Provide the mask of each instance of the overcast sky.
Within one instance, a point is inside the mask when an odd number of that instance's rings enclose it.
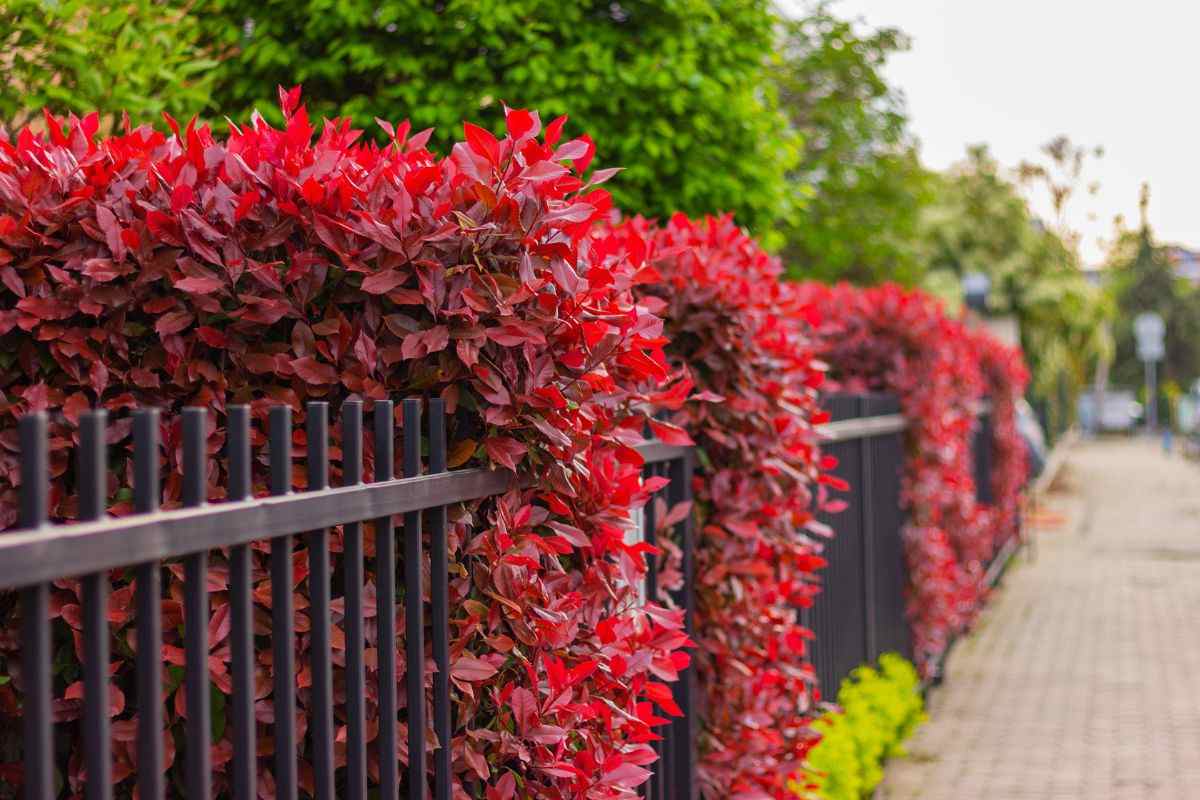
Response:
[[[1200,2],[1186,0],[839,0],[833,8],[843,16],[862,17],[872,26],[891,25],[905,30],[913,39],[912,51],[894,57],[887,77],[904,92],[926,165],[940,169],[960,159],[969,143],[987,142],[1002,163],[1011,166],[1037,155],[1040,146],[1055,135],[1066,134],[1079,144],[1104,146],[1105,156],[1093,164],[1089,174],[1102,185],[1097,197],[1077,202],[1068,221],[1085,233],[1084,258],[1097,262],[1103,250],[1097,240],[1111,238],[1113,217],[1122,213],[1130,224],[1136,223],[1139,184],[1147,180],[1151,189],[1150,221],[1160,239],[1200,247],[1200,106],[1196,84],[1200,74]],[[803,0],[783,0],[783,8],[799,9]]]

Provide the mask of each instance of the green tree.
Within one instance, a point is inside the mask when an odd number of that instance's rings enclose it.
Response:
[[[801,17],[783,22],[780,60],[772,71],[781,105],[803,143],[799,164],[787,174],[799,209],[779,225],[786,243],[782,253],[793,275],[827,280],[846,279],[863,284],[891,280],[915,284],[924,272],[917,248],[920,213],[931,197],[929,175],[920,162],[901,94],[884,79],[882,70],[890,55],[908,49],[908,38],[896,28],[868,29],[834,14],[827,1],[810,4]]]
[[[435,144],[444,147],[461,136],[463,119],[502,128],[501,104],[538,109],[544,117],[570,113],[572,129],[591,133],[598,145],[597,161],[627,168],[610,186],[624,210],[662,216],[680,210],[694,214],[727,210],[752,229],[764,230],[783,212],[787,199],[783,174],[794,152],[765,75],[777,20],[767,0],[586,0],[565,3],[547,0],[204,0],[203,10],[222,62],[218,95],[223,112],[244,114],[253,106],[270,115],[277,84],[302,84],[311,109],[322,115],[345,114],[366,125],[375,117],[411,120],[416,128],[436,126]]]
[[[1054,415],[1068,414],[1076,396],[1087,383],[1092,366],[1109,348],[1106,324],[1112,309],[1103,291],[1089,284],[1083,276],[1074,244],[1033,216],[1018,187],[1007,176],[984,145],[968,149],[967,158],[936,178],[936,199],[922,216],[923,257],[930,268],[924,284],[953,302],[961,298],[961,280],[967,273],[981,273],[990,277],[989,313],[1015,316],[1020,326],[1022,345],[1032,372],[1034,394],[1054,403]]]
[[[1138,231],[1122,231],[1110,255],[1108,265],[1109,287],[1119,311],[1113,326],[1116,349],[1111,372],[1112,380],[1119,385],[1140,386],[1143,380],[1143,364],[1137,357],[1133,320],[1142,312],[1157,312],[1165,322],[1165,357],[1159,372],[1161,381],[1188,388],[1200,375],[1200,290],[1178,275],[1169,256],[1167,247],[1156,243],[1147,219],[1148,191],[1144,186],[1141,202],[1142,218]]]
[[[25,124],[46,106],[56,113],[101,111],[103,128],[108,129],[123,110],[136,121],[156,121],[162,110],[185,117],[208,110],[216,62],[200,55],[200,26],[187,4],[165,0],[128,0],[102,4],[85,0],[5,0],[0,3],[0,122],[15,127]]]

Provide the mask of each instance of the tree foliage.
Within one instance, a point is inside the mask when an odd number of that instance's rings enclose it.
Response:
[[[1030,361],[1035,389],[1044,397],[1057,397],[1059,374],[1065,374],[1076,392],[1086,383],[1090,366],[1105,349],[1108,305],[1102,292],[1086,282],[1073,246],[1035,217],[1017,188],[984,145],[969,148],[966,159],[936,178],[935,199],[922,216],[922,244],[929,271],[924,283],[949,298],[958,298],[963,275],[980,272],[990,278],[989,312],[1015,316],[1021,327],[1022,345]]]
[[[909,48],[908,38],[896,28],[865,29],[835,15],[826,1],[810,6],[801,17],[783,22],[780,60],[772,72],[782,108],[803,143],[799,164],[787,174],[799,209],[780,224],[786,243],[782,252],[792,274],[808,278],[872,283],[888,280],[911,284],[924,272],[916,246],[920,211],[929,200],[930,185],[909,129],[902,95],[885,80],[882,69],[889,56]]]
[[[123,111],[138,119],[157,118],[160,111],[187,116],[207,110],[216,63],[200,49],[200,24],[186,3],[163,0],[124,0],[114,3],[97,3],[86,0],[8,0],[0,5],[0,123],[18,127],[47,107],[57,112],[102,112],[101,124],[107,131],[115,117]]]
[[[1165,322],[1165,357],[1160,367],[1160,379],[1187,387],[1200,376],[1200,291],[1176,272],[1166,247],[1156,242],[1149,226],[1144,222],[1139,230],[1123,232],[1110,257],[1108,270],[1109,288],[1118,311],[1113,326],[1115,354],[1111,372],[1112,381],[1120,385],[1139,386],[1143,379],[1143,364],[1137,357],[1133,321],[1142,312],[1157,312]]]
[[[767,0],[590,0],[568,3],[545,0],[449,0],[440,4],[416,0],[204,0],[204,14],[222,60],[217,93],[223,106],[243,113],[258,105],[267,113],[273,85],[302,83],[316,113],[346,115],[365,125],[375,116],[411,119],[416,129],[434,125],[433,144],[449,146],[465,117],[485,121],[495,132],[502,128],[501,104],[539,107],[545,114],[571,114],[573,124],[592,132],[601,144],[600,159],[626,167],[613,189],[616,203],[626,211],[666,217],[673,212],[733,211],[741,224],[764,229],[784,210],[784,173],[793,152],[764,74],[776,20]]]

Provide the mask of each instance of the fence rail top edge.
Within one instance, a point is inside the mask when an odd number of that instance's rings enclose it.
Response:
[[[868,438],[896,433],[904,430],[909,426],[906,418],[900,414],[891,414],[878,416],[843,420],[822,425],[817,428],[828,441],[844,441]]]

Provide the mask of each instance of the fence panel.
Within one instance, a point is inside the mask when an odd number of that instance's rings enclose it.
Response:
[[[903,431],[896,430],[872,437],[868,440],[870,472],[870,499],[871,537],[873,556],[874,588],[874,648],[868,648],[868,657],[873,661],[883,652],[895,652],[912,659],[912,643],[903,600],[906,575],[903,529],[906,520],[901,500],[904,448]],[[873,417],[900,414],[900,406],[897,398],[885,395],[869,395],[862,399],[862,416]]]
[[[977,502],[987,505],[994,504],[994,488],[992,484],[994,436],[994,432],[991,409],[985,405],[978,415],[977,424],[972,442],[974,476]]]
[[[422,400],[403,401],[403,479],[394,479],[394,405],[384,400],[373,405],[375,475],[364,482],[364,421],[362,403],[347,400],[341,407],[341,487],[330,488],[330,424],[326,402],[306,406],[306,489],[293,493],[294,438],[290,408],[270,408],[262,460],[268,464],[269,497],[251,498],[252,437],[249,407],[229,407],[226,436],[227,501],[208,505],[207,415],[202,408],[185,409],[182,416],[182,508],[160,511],[160,418],[155,408],[133,411],[133,516],[106,518],[107,468],[105,412],[82,414],[78,460],[79,522],[48,525],[49,456],[45,413],[20,419],[21,529],[0,538],[0,590],[21,589],[25,796],[44,800],[55,796],[55,771],[62,768],[55,738],[49,582],[82,574],[85,705],[82,729],[88,798],[111,798],[113,754],[108,708],[108,570],[134,569],[136,651],[133,673],[139,796],[163,797],[170,787],[199,798],[213,795],[211,718],[208,566],[210,558],[228,558],[231,692],[228,713],[233,749],[227,785],[236,800],[252,800],[259,793],[255,669],[261,655],[255,648],[254,549],[269,550],[272,691],[274,796],[299,797],[301,752],[312,762],[312,794],[319,798],[377,796],[368,772],[366,696],[377,691],[380,714],[378,797],[450,800],[450,748],[426,753],[426,714],[441,744],[451,738],[447,505],[503,493],[518,480],[513,474],[468,468],[448,473],[444,406],[439,399],[428,402],[428,436],[422,436]],[[167,787],[163,702],[163,571],[181,563],[185,728],[181,753],[182,785]],[[662,726],[662,763],[652,782],[662,800],[697,797],[695,742],[698,714],[694,672],[689,668],[672,689],[684,715]],[[649,442],[641,447],[649,472],[667,477],[666,498],[670,506],[691,501],[692,449]],[[682,553],[684,585],[670,600],[684,610],[688,634],[694,633],[695,530],[689,514],[667,532],[657,531],[650,511],[645,536],[669,534]],[[375,536],[376,613],[379,624],[378,686],[367,685],[364,524],[372,525]],[[334,693],[334,588],[344,591],[344,692]],[[397,603],[404,604],[406,711],[397,710]],[[427,610],[422,587],[422,524],[429,524],[431,582]],[[424,631],[428,622],[432,634],[433,702],[426,708]],[[408,769],[402,780],[398,768],[398,724],[408,724]],[[297,656],[298,597],[304,602],[309,650]],[[302,718],[298,714],[296,677],[303,667],[312,674]],[[339,724],[346,728],[346,763],[338,768],[333,749]],[[308,547],[307,574],[296,581],[296,536]],[[331,528],[342,527],[341,554],[331,553]],[[657,571],[650,569],[647,596],[658,596]],[[428,472],[422,476],[422,447],[428,446]],[[403,552],[397,554],[396,533],[404,536]]]
[[[107,488],[106,415],[101,411],[82,414],[76,481],[79,497],[79,522],[52,526],[47,523],[49,468],[46,414],[37,412],[20,419],[21,529],[0,538],[0,590],[21,589],[24,796],[40,799],[54,797],[58,749],[55,745],[49,582],[81,574],[84,699],[82,730],[87,798],[111,798],[113,754],[109,710],[109,569],[133,568],[136,613],[132,704],[138,713],[136,786],[141,797],[163,797],[167,792],[163,702],[163,570],[182,562],[183,694],[186,713],[181,791],[198,798],[213,795],[212,777],[208,561],[214,552],[228,559],[231,690],[228,713],[233,749],[228,782],[233,798],[251,800],[258,794],[254,613],[254,542],[269,548],[274,779],[275,797],[298,797],[300,751],[311,757],[313,794],[319,798],[368,796],[365,570],[363,523],[372,524],[376,535],[377,616],[381,626],[378,695],[381,715],[379,797],[398,798],[402,786],[414,800],[450,798],[449,747],[439,747],[432,764],[433,784],[427,785],[424,716],[426,712],[423,634],[427,615],[421,587],[421,521],[427,511],[432,546],[429,620],[432,624],[435,677],[432,717],[440,743],[450,741],[447,504],[502,493],[516,481],[511,474],[474,469],[446,472],[445,410],[441,400],[429,400],[429,436],[421,436],[421,400],[404,401],[404,479],[393,479],[394,407],[389,401],[374,406],[375,472],[373,483],[363,483],[364,420],[361,402],[348,401],[341,406],[342,487],[330,488],[328,404],[316,402],[306,406],[307,488],[292,493],[293,439],[290,408],[269,409],[265,454],[269,467],[269,497],[251,498],[252,437],[249,407],[230,406],[226,432],[227,501],[207,505],[208,443],[206,411],[191,407],[182,412],[182,508],[160,511],[160,418],[155,408],[133,411],[133,516],[115,519],[104,516]],[[345,692],[335,709],[331,591],[336,585],[344,588]],[[395,689],[398,585],[405,590],[408,710],[398,714]],[[295,591],[303,591],[310,649],[298,665]],[[409,722],[409,771],[402,782],[397,771],[397,726]],[[297,719],[297,668],[308,667],[312,677],[304,719]],[[404,582],[397,585],[394,516],[404,516]],[[294,538],[301,535],[308,549],[307,575],[296,585]],[[338,725],[346,725],[347,764],[339,769],[333,757]],[[331,555],[330,528],[342,526],[342,555]],[[423,442],[428,441],[430,475],[420,476]]]
[[[826,692],[833,692],[855,666],[876,660],[883,651],[911,654],[911,643],[903,605],[905,570],[902,536],[903,518],[900,495],[903,458],[903,427],[898,400],[889,395],[829,395],[822,402],[831,415],[831,441],[822,449],[839,460],[834,474],[851,484],[845,496],[849,508],[824,519],[834,529],[833,539],[826,543],[823,555],[828,563],[822,574],[822,592],[801,618],[813,630],[812,659],[820,684]]]
[[[863,515],[870,499],[862,482],[864,439],[857,438],[831,442],[823,450],[838,459],[838,465],[832,472],[849,483],[851,489],[843,496],[850,506],[843,512],[825,516],[823,520],[833,528],[834,536],[824,543],[823,557],[829,562],[822,572],[822,590],[806,616],[815,635],[812,645],[812,660],[821,686],[827,691],[833,691],[849,671],[866,660],[867,620]],[[824,399],[823,404],[834,423],[857,419],[861,413],[859,396],[853,395],[831,395]]]
[[[662,740],[652,743],[660,758],[659,764],[642,788],[642,795],[649,800],[692,800],[698,796],[699,788],[696,778],[696,735],[702,711],[697,701],[699,696],[694,667],[688,666],[672,686],[673,699],[684,713],[656,729]],[[642,450],[646,461],[643,471],[644,478],[665,477],[670,481],[664,490],[667,510],[692,500],[691,484],[694,465],[693,448],[661,445],[655,442]],[[694,636],[695,595],[693,590],[695,579],[695,536],[693,515],[689,513],[673,527],[669,535],[680,551],[683,586],[670,597],[674,605],[684,610],[685,629],[689,636]],[[660,536],[666,532],[659,529],[657,503],[650,501],[641,517],[641,539],[652,546],[660,543]],[[645,581],[645,597],[659,603],[663,600],[658,580],[658,563],[651,557]]]

